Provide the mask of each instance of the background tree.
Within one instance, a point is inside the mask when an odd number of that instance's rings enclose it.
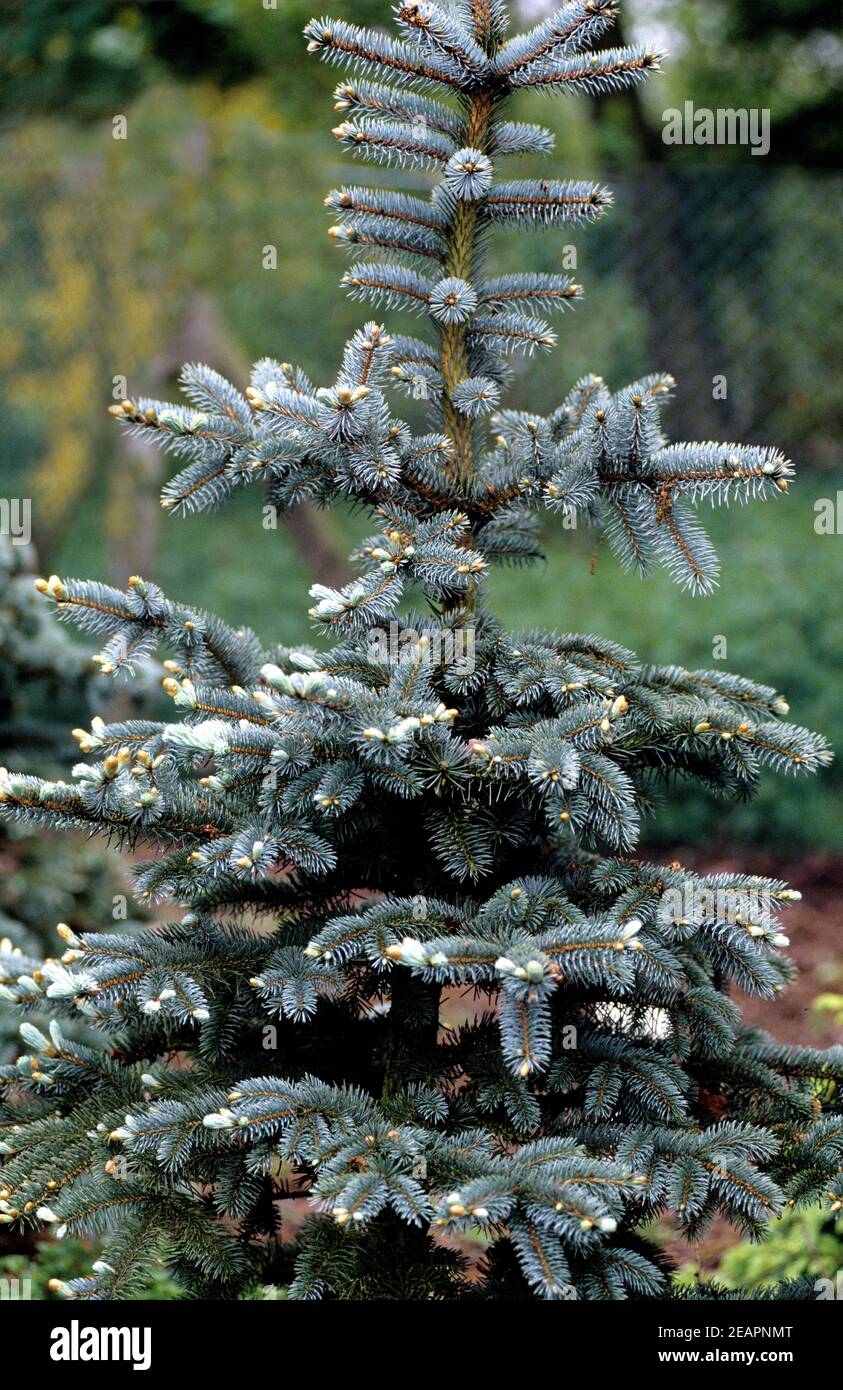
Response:
[[[742,107],[769,108],[774,133],[769,158],[777,164],[834,168],[839,162],[841,55],[837,19],[830,6],[817,5],[808,0],[773,0],[761,9],[750,0],[681,0],[677,6],[659,1],[649,9],[653,19],[679,26],[685,37],[684,94],[674,79],[672,85],[678,97],[693,92],[696,105],[713,109]],[[739,151],[733,146],[724,151],[725,158],[739,159]],[[701,150],[700,157],[711,158],[711,150]]]
[[[34,557],[31,548],[0,537],[0,761],[6,769],[19,769],[35,758],[56,777],[71,776],[66,734],[75,721],[91,713],[95,699],[103,699],[105,683],[91,664],[89,651],[75,643],[39,602],[33,587]],[[54,925],[62,920],[77,930],[94,930],[113,925],[118,918],[126,925],[129,887],[119,856],[111,849],[82,842],[76,836],[64,837],[5,823],[0,826],[0,984],[13,984],[23,971],[36,968],[42,957],[59,947]],[[11,1062],[18,1045],[18,1020],[6,1003],[0,1003],[0,1058]]]

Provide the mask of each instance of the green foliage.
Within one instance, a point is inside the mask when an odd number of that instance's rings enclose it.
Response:
[[[688,40],[688,57],[681,85],[675,84],[672,98],[678,107],[691,91],[697,108],[770,108],[772,129],[771,160],[785,164],[819,164],[833,167],[836,162],[833,134],[837,113],[836,41],[831,11],[808,0],[773,0],[762,9],[748,0],[658,0],[653,11],[670,24],[680,24]],[[704,159],[711,153],[703,148],[697,156]],[[724,153],[737,159],[739,153],[733,149]]]
[[[812,1007],[819,1013],[826,1013],[831,1014],[836,1025],[843,1026],[843,995],[834,993],[821,993],[814,1001]]]
[[[221,4],[209,7],[194,0],[171,0],[161,5],[126,4],[105,0],[37,0],[33,3],[14,0],[2,27],[4,60],[8,74],[14,80],[15,110],[67,110],[69,103],[77,115],[88,119],[114,113],[118,103],[137,94],[145,84],[169,71],[187,76],[197,62],[224,82],[241,78],[256,67],[234,24],[237,5]]]
[[[14,767],[37,755],[56,776],[71,773],[66,744],[68,727],[91,711],[93,700],[103,693],[104,681],[96,676],[87,651],[74,643],[43,606],[33,588],[31,548],[0,538],[0,762]],[[125,906],[128,888],[118,857],[106,848],[86,845],[53,835],[35,834],[26,826],[3,824],[0,828],[0,984],[11,984],[24,969],[35,968],[39,957],[56,946],[55,925],[63,921],[79,931],[112,925],[116,894]],[[17,1021],[5,1005],[0,1005],[0,1060],[10,1061],[17,1043]]]
[[[65,1287],[73,1280],[84,1278],[98,1257],[98,1249],[89,1242],[67,1238],[63,1241],[43,1240],[38,1241],[32,1254],[0,1254],[0,1280],[8,1280],[13,1288],[26,1289],[28,1280],[29,1296],[34,1300],[59,1301],[62,1297],[59,1286]],[[159,1268],[152,1273],[148,1281],[124,1297],[143,1300],[170,1300],[179,1297],[179,1288]]]
[[[33,589],[34,557],[30,546],[14,543],[4,535],[0,537],[0,759],[7,764],[11,758],[25,759],[34,749],[60,767],[66,759],[66,728],[92,703],[95,672],[87,652],[75,643],[44,609]]]
[[[763,772],[815,773],[831,761],[825,739],[787,721],[788,704],[774,688],[717,670],[648,665],[598,634],[505,630],[482,598],[491,566],[540,560],[539,511],[591,527],[630,572],[659,568],[697,594],[716,586],[717,560],[696,509],[784,494],[793,469],[779,451],[760,446],[667,443],[660,413],[673,379],[656,373],[618,391],[587,375],[546,415],[497,408],[516,354],[550,350],[557,336],[544,316],[580,293],[565,277],[520,272],[490,279],[484,265],[485,232],[591,223],[611,206],[607,190],[583,180],[496,180],[501,151],[546,150],[547,135],[502,121],[510,91],[627,89],[659,64],[646,46],[586,52],[614,16],[610,0],[577,0],[508,44],[502,0],[407,0],[396,8],[400,39],[330,18],[306,26],[309,50],[363,74],[337,91],[361,113],[334,134],[375,162],[433,162],[442,176],[428,203],[377,187],[336,189],[337,240],[368,252],[344,277],[352,296],[414,313],[426,337],[398,336],[371,320],[348,341],[335,382],[318,389],[301,367],[262,357],[244,395],[211,368],[189,363],[181,377],[187,404],[128,399],[110,412],[180,460],[162,498],[170,514],[208,509],[258,481],[274,514],[351,499],[375,526],[354,551],[357,578],[340,588],[313,585],[310,617],[328,645],[264,648],[256,634],[174,600],[139,575],[125,589],[56,575],[37,583],[60,617],[101,638],[100,670],[125,679],[154,651],[166,650],[174,720],[92,720],[71,785],[13,772],[0,783],[3,815],[22,824],[89,830],[153,849],[135,871],[139,899],[177,903],[182,919],[123,935],[65,931],[66,953],[10,980],[3,994],[25,1014],[51,1012],[49,1028],[21,1023],[26,1053],[2,1070],[2,1224],[51,1223],[59,1235],[107,1235],[105,1263],[66,1286],[71,1297],[119,1298],[142,1288],[157,1257],[189,1296],[227,1298],[264,1284],[285,1287],[291,1299],[660,1298],[669,1292],[664,1263],[637,1229],[667,1211],[693,1239],[720,1213],[754,1238],[786,1203],[841,1202],[843,1050],[790,1049],[743,1024],[728,988],[774,998],[792,977],[779,912],[794,895],[781,880],[730,874],[704,877],[633,857],[654,788],[679,778],[734,800],[753,795]],[[420,377],[428,429],[420,434],[393,412],[389,389]],[[462,1028],[440,1030],[440,1003],[449,991],[469,992],[477,1012]],[[478,1285],[447,1239],[479,1231],[488,1245]],[[294,1241],[279,1241],[279,1204],[306,1194],[311,1213]],[[388,83],[388,121],[371,111],[384,97],[361,83]],[[64,1022],[82,1016],[95,1036],[77,1041]],[[461,639],[471,659],[455,657],[442,638]]]
[[[807,1276],[835,1280],[843,1265],[843,1219],[829,1214],[827,1208],[815,1206],[787,1212],[771,1223],[764,1240],[758,1245],[741,1244],[724,1254],[716,1278],[728,1288],[754,1290]]]

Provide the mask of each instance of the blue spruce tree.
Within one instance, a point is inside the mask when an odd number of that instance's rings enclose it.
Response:
[[[718,563],[693,508],[785,494],[792,468],[775,448],[666,443],[660,418],[673,382],[656,374],[613,392],[600,376],[583,377],[548,416],[500,407],[514,353],[549,352],[556,339],[547,317],[580,297],[568,276],[527,272],[489,279],[484,251],[490,231],[577,226],[603,216],[611,195],[590,182],[501,178],[504,157],[550,150],[548,131],[506,119],[509,95],[522,89],[597,94],[643,80],[660,65],[650,48],[590,49],[613,21],[614,0],[572,0],[527,34],[508,39],[504,0],[406,0],[395,8],[398,38],[325,19],[307,25],[308,50],[352,72],[337,88],[338,140],[363,159],[437,170],[431,199],[350,184],[329,194],[333,236],[357,254],[343,281],[354,297],[422,320],[422,337],[371,320],[347,343],[335,384],[318,389],[290,363],[261,359],[244,395],[204,365],[184,368],[185,405],[129,399],[111,411],[182,459],[162,501],[173,514],[211,506],[256,480],[277,512],[348,498],[372,514],[374,531],[354,556],[360,576],[340,590],[313,586],[312,622],[326,640],[317,648],[264,650],[253,634],[167,598],[152,581],[133,577],[126,592],[56,575],[39,585],[60,615],[103,637],[102,670],[117,673],[154,648],[167,652],[173,722],[92,723],[71,786],[10,774],[2,784],[4,814],[40,825],[88,829],[157,849],[136,872],[140,900],[179,903],[182,919],[129,934],[66,934],[67,952],[3,989],[22,1010],[53,1011],[49,1036],[23,1023],[27,1054],[2,1071],[1,1221],[108,1236],[94,1274],[67,1287],[78,1298],[121,1298],[142,1283],[148,1260],[162,1256],[190,1295],[230,1298],[265,1281],[288,1286],[292,1299],[666,1298],[671,1282],[640,1228],[665,1213],[692,1239],[719,1213],[753,1236],[789,1202],[843,1202],[842,1052],[788,1048],[742,1023],[729,987],[772,998],[791,977],[777,913],[794,894],[781,882],[733,874],[709,878],[634,857],[653,784],[682,775],[732,798],[750,795],[763,770],[812,773],[830,758],[824,740],[789,723],[783,697],[736,675],[643,665],[627,649],[589,634],[504,631],[481,599],[489,565],[538,560],[537,520],[543,508],[597,528],[632,572],[663,566],[688,590],[710,592]],[[430,433],[416,435],[393,410],[390,388],[427,400]],[[487,1247],[479,1281],[445,1236],[479,1227]],[[440,1027],[442,994],[456,990],[475,999],[476,1015],[458,1030]],[[307,1196],[311,1211],[294,1242],[279,1239],[284,1201]],[[82,1012],[101,1045],[68,1043],[63,1020]]]

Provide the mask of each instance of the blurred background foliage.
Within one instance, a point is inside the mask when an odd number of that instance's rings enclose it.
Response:
[[[155,576],[171,595],[252,625],[267,642],[308,640],[307,589],[314,578],[338,580],[361,524],[356,516],[302,516],[264,531],[258,495],[246,493],[222,514],[167,522],[156,504],[165,462],[143,446],[119,441],[103,407],[124,393],[170,395],[180,361],[199,357],[241,381],[251,360],[266,353],[299,362],[322,383],[334,378],[342,343],[366,315],[338,289],[342,256],[328,240],[323,197],[330,186],[369,179],[423,189],[423,175],[364,170],[340,158],[329,133],[336,71],[305,59],[301,33],[315,0],[10,0],[0,18],[0,141],[5,172],[0,199],[0,246],[5,288],[0,309],[1,494],[30,497],[42,568],[121,581],[132,571]],[[563,322],[557,352],[521,367],[512,403],[548,410],[583,371],[598,370],[615,386],[656,367],[673,371],[680,384],[668,424],[674,437],[738,438],[783,445],[799,465],[799,481],[789,498],[711,521],[723,562],[723,586],[712,600],[685,599],[659,576],[644,585],[625,576],[588,533],[546,527],[548,566],[496,574],[491,594],[506,624],[593,630],[625,642],[644,658],[743,671],[783,689],[799,719],[843,744],[839,687],[843,632],[843,536],[816,534],[814,504],[843,488],[837,445],[843,396],[837,154],[842,47],[830,8],[799,0],[630,0],[623,8],[624,37],[649,36],[672,52],[665,74],[644,91],[554,104],[524,93],[518,116],[551,124],[557,135],[556,172],[606,178],[618,203],[602,224],[572,238],[588,302]],[[650,832],[650,843],[835,848],[843,838],[839,769],[794,791],[770,781],[753,807],[726,807],[678,792]],[[773,144],[763,160],[743,146],[667,146],[661,140],[662,112],[692,99],[696,107],[770,107]],[[492,246],[497,268],[560,269],[558,233]],[[320,0],[327,13],[361,23],[386,21],[387,0]],[[551,0],[521,0],[525,19],[551,11]],[[727,398],[714,399],[714,377],[726,378]]]
[[[262,529],[259,496],[247,492],[218,516],[167,522],[157,505],[166,459],[117,435],[104,406],[127,391],[171,397],[180,362],[199,357],[242,383],[250,361],[266,353],[299,362],[321,383],[333,380],[343,343],[366,315],[338,289],[342,258],[328,239],[322,197],[332,185],[372,180],[424,189],[424,177],[356,167],[340,158],[329,134],[336,72],[305,58],[301,30],[314,11],[363,23],[384,23],[389,0],[7,0],[0,14],[0,265],[0,497],[30,497],[41,568],[122,582],[133,571],[155,577],[172,596],[252,625],[266,642],[309,641],[307,587],[316,578],[337,583],[362,525],[359,517],[300,513],[274,531]],[[630,645],[645,659],[738,670],[781,687],[799,720],[826,733],[842,750],[843,536],[815,533],[817,499],[843,500],[839,442],[843,398],[838,160],[843,49],[831,4],[794,0],[625,0],[624,39],[652,38],[672,54],[663,76],[640,92],[550,104],[525,93],[517,116],[550,124],[556,132],[555,173],[605,179],[617,196],[610,217],[573,240],[588,302],[562,323],[557,352],[520,370],[512,403],[548,410],[582,372],[599,371],[615,386],[654,368],[673,371],[680,385],[668,421],[672,436],[777,442],[797,461],[799,480],[787,500],[710,518],[723,564],[722,588],[708,601],[682,597],[661,574],[644,584],[625,576],[588,533],[546,525],[547,566],[495,574],[490,596],[506,625],[590,629]],[[647,835],[654,850],[689,849],[697,862],[738,862],[750,845],[755,869],[813,880],[814,913],[800,922],[804,976],[790,1031],[811,1042],[812,1018],[840,1024],[830,899],[840,872],[817,853],[843,844],[841,762],[821,779],[792,788],[770,778],[752,806],[727,806],[676,790]],[[30,554],[5,548],[0,566],[0,760],[66,774],[67,732],[108,699],[32,598]],[[99,847],[7,833],[0,837],[0,934],[27,948],[49,940],[60,916],[77,928],[110,926],[112,895],[124,887],[116,857]],[[759,1247],[721,1235],[684,1275],[753,1286],[806,1272],[832,1277],[840,1267],[843,1223],[815,1211],[785,1214]],[[773,144],[763,160],[742,146],[666,146],[661,139],[663,111],[690,101],[698,108],[770,108]],[[50,1297],[45,1281],[85,1273],[97,1251],[89,1242],[15,1242],[0,1241],[0,1280],[31,1279],[33,1298]],[[561,269],[560,237],[548,233],[492,248],[498,269]],[[526,21],[553,10],[553,0],[519,0]],[[176,1292],[162,1276],[144,1296],[170,1298]],[[714,377],[726,377],[727,398],[713,398]],[[14,1023],[0,1019],[0,1052]]]
[[[59,625],[34,590],[35,557],[30,547],[19,546],[0,535],[0,764],[16,772],[37,767],[44,777],[69,778],[76,748],[67,730],[88,718],[113,696],[110,684],[91,664],[89,651]],[[62,951],[55,927],[63,921],[77,931],[107,929],[118,923],[128,929],[130,894],[126,861],[106,843],[40,830],[4,820],[0,824],[0,983],[5,984],[30,967],[28,962]],[[0,1064],[10,1063],[18,1051],[20,1018],[5,1004],[0,1004]],[[122,696],[124,716],[145,712],[154,696],[151,687]]]

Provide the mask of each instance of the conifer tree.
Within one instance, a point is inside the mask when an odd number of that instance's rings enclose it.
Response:
[[[34,757],[55,777],[70,776],[71,758],[66,725],[83,710],[89,715],[108,688],[92,671],[89,652],[61,627],[32,588],[35,559],[33,548],[0,536],[0,763],[26,767]],[[79,930],[112,924],[116,909],[125,925],[128,887],[119,855],[106,847],[44,832],[40,828],[0,822],[0,984],[13,983],[20,974],[37,968],[44,953],[56,946],[55,923],[64,919]],[[19,1045],[19,1015],[0,999],[0,1062],[12,1061]]]
[[[730,799],[750,795],[763,771],[812,773],[830,758],[824,740],[790,723],[782,696],[741,676],[643,664],[624,647],[590,634],[504,631],[482,598],[489,565],[536,561],[541,510],[596,527],[632,573],[663,565],[687,590],[710,592],[718,565],[694,506],[781,497],[792,467],[775,448],[665,442],[661,418],[673,382],[656,374],[618,390],[588,375],[547,416],[501,407],[513,353],[549,352],[557,337],[547,318],[581,295],[565,274],[487,275],[488,233],[581,225],[604,215],[612,199],[602,186],[565,179],[513,179],[500,173],[506,157],[551,149],[547,130],[508,119],[507,98],[522,89],[600,95],[656,72],[660,56],[650,48],[592,49],[613,21],[614,0],[572,0],[527,34],[509,38],[504,0],[405,0],[396,7],[397,38],[323,18],[306,27],[309,51],[352,72],[338,87],[339,141],[360,158],[437,171],[431,199],[351,183],[329,194],[333,237],[356,254],[343,280],[353,296],[390,311],[388,327],[371,320],[347,343],[335,383],[318,390],[296,365],[262,358],[244,395],[204,365],[183,369],[184,405],[129,399],[112,412],[182,460],[162,499],[172,514],[210,507],[258,480],[280,514],[307,497],[323,506],[347,498],[372,515],[374,532],[355,553],[360,576],[340,590],[314,585],[310,613],[322,641],[310,648],[264,650],[255,635],[166,597],[151,580],[135,576],[126,591],[54,575],[39,586],[61,616],[104,638],[103,669],[117,674],[154,648],[167,653],[173,721],[93,722],[72,787],[11,775],[2,784],[4,814],[41,825],[85,828],[157,848],[136,874],[140,899],[179,903],[183,916],[132,936],[67,935],[67,953],[9,989],[21,1007],[55,1010],[49,1037],[23,1025],[28,1054],[3,1072],[2,1222],[49,1221],[60,1231],[109,1233],[105,1259],[67,1291],[78,1298],[124,1298],[159,1253],[190,1294],[231,1298],[261,1281],[287,1285],[292,1299],[665,1298],[671,1293],[664,1262],[640,1234],[643,1224],[664,1213],[693,1239],[719,1213],[753,1236],[787,1203],[843,1201],[842,1052],[785,1047],[743,1023],[729,988],[774,998],[791,976],[777,913],[795,894],[782,882],[733,874],[709,878],[634,856],[655,784],[688,777]],[[415,434],[394,410],[392,389],[427,400],[429,433]],[[479,1278],[469,1279],[454,1234],[479,1229],[487,1246]],[[477,1006],[465,1026],[444,1030],[439,1011],[454,991]],[[81,1011],[102,1041],[95,1047],[69,1045],[62,1020]],[[293,1241],[279,1238],[285,1201],[307,1198],[310,1213]],[[423,336],[408,336],[398,310],[418,316]]]

